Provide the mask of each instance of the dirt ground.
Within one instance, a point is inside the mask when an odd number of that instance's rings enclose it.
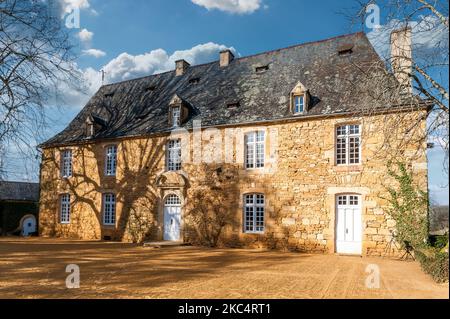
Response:
[[[0,242],[0,298],[178,298],[185,299],[208,298],[254,298],[258,299],[287,298],[443,298],[449,299],[449,284],[436,284],[422,272],[418,263],[378,258],[366,258],[330,255],[316,255],[270,251],[225,249],[219,250],[194,247],[146,248],[131,244],[74,241],[36,238],[24,239],[2,238]],[[68,264],[77,264],[80,268],[80,289],[66,289],[65,280],[68,275],[65,271]],[[371,264],[378,265],[381,277],[379,290],[366,288],[366,267]]]

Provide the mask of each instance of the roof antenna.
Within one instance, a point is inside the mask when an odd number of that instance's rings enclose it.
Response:
[[[102,73],[102,86],[104,84],[105,76],[106,72],[102,69],[100,72]]]

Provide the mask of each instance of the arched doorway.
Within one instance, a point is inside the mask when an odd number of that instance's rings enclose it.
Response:
[[[174,194],[170,194],[165,198],[164,203],[164,235],[163,237],[165,241],[181,241],[181,201],[179,197]]]
[[[36,232],[37,224],[36,219],[34,215],[27,215],[23,217],[21,225],[21,235],[25,237],[29,236],[34,233]]]
[[[336,196],[336,253],[362,255],[362,213],[361,196],[356,194],[342,194]]]

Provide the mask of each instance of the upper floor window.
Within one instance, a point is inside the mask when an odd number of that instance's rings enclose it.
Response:
[[[181,170],[181,142],[180,138],[175,140],[169,140],[167,147],[166,157],[167,169],[169,171],[177,171]]]
[[[305,95],[298,95],[294,96],[294,113],[298,114],[299,113],[303,113],[305,110]]]
[[[69,224],[70,222],[70,194],[62,194],[60,198],[60,222],[63,224]]]
[[[245,139],[245,166],[247,169],[264,168],[265,164],[265,131],[256,131],[258,132],[253,132],[246,134]]]
[[[103,224],[106,225],[115,225],[116,219],[116,198],[115,194],[109,193],[105,194],[103,194]]]
[[[361,164],[361,125],[344,125],[337,127],[336,136],[336,165],[346,165]]]
[[[265,228],[265,198],[263,194],[248,194],[244,196],[244,231],[247,233],[263,233]]]
[[[105,172],[107,176],[114,176],[116,175],[117,163],[117,146],[115,145],[111,145],[106,148],[106,155],[105,168]]]
[[[181,120],[181,107],[179,106],[175,106],[177,107],[172,107],[172,123],[173,127],[177,127],[180,126]]]
[[[62,157],[61,162],[62,160],[61,171],[61,175],[63,178],[67,178],[72,176],[72,150],[64,150],[62,153]]]

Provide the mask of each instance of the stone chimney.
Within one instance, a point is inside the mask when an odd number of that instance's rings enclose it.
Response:
[[[187,70],[190,66],[190,64],[186,61],[182,59],[175,62],[176,64],[176,76],[180,76],[184,75]]]
[[[412,33],[411,28],[407,27],[402,29],[393,31],[391,34],[390,44],[391,46],[391,60],[393,73],[396,78],[403,87],[402,92],[406,94],[412,94],[412,80],[410,74],[412,74]]]
[[[227,67],[231,62],[234,58],[234,57],[233,53],[229,50],[224,50],[220,52],[220,67]]]

